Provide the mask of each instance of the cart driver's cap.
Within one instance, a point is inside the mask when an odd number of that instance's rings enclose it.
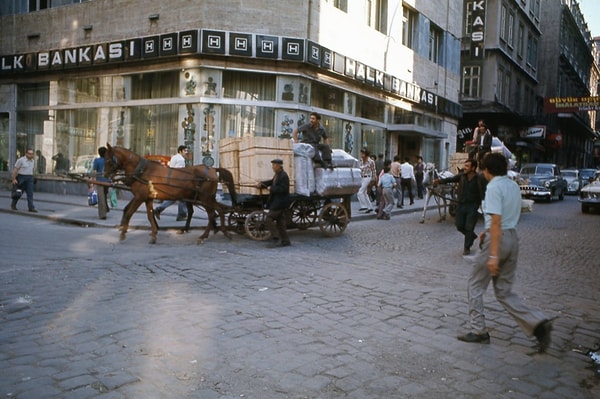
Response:
[[[271,162],[271,163],[276,164],[283,165],[283,160],[279,159],[273,159]]]

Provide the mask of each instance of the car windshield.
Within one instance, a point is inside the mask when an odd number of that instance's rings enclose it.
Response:
[[[565,177],[569,177],[576,178],[577,176],[577,172],[575,171],[562,171],[563,176]]]
[[[550,167],[538,166],[536,170],[536,174],[543,175],[551,175],[553,174],[553,170],[552,167]]]
[[[535,174],[535,166],[532,166],[528,167],[523,167],[520,173],[523,174]]]
[[[591,169],[583,169],[585,170],[581,170],[580,172],[583,179],[588,179],[593,176],[596,171],[597,170]]]

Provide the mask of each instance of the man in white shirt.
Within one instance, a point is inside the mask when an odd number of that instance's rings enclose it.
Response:
[[[185,155],[189,151],[185,145],[180,145],[178,148],[177,153],[171,157],[169,167],[174,168],[184,168],[186,165]],[[178,210],[177,221],[182,221],[187,219],[187,206],[185,201],[178,201]],[[170,206],[176,202],[172,200],[166,200],[161,203],[161,205],[154,209],[154,214],[158,220],[160,218],[160,213]]]
[[[415,179],[413,166],[409,162],[409,158],[405,156],[404,161],[400,166],[401,188],[401,196],[400,203],[399,207],[402,208],[404,204],[404,193],[405,187],[408,191],[410,201],[410,205],[414,205],[414,200],[412,190],[412,181]]]

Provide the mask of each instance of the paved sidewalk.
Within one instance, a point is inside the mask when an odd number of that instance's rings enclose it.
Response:
[[[111,208],[106,220],[99,220],[96,206],[87,206],[87,196],[65,195],[43,192],[34,192],[34,202],[38,213],[31,213],[27,211],[26,200],[26,194],[17,203],[18,210],[13,212],[10,208],[10,191],[3,189],[0,192],[0,212],[12,212],[25,216],[44,218],[66,223],[88,226],[113,228],[119,225],[124,208],[129,200],[119,199],[117,208]],[[161,229],[178,229],[184,226],[185,221],[176,222],[177,206],[173,205],[161,213],[161,218],[158,222]],[[149,229],[150,225],[147,219],[145,206],[141,205],[130,221],[130,229]],[[424,199],[415,199],[414,205],[408,205],[408,201],[402,209],[394,207],[392,213],[392,220],[398,215],[423,211]],[[352,222],[376,219],[376,211],[368,214],[359,211],[360,207],[358,201],[352,201]],[[201,208],[196,207],[191,225],[192,229],[202,228],[208,219]],[[438,218],[433,199],[429,205],[427,218]]]

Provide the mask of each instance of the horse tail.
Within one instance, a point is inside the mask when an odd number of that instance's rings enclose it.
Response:
[[[231,197],[232,203],[233,206],[237,205],[237,196],[233,177],[232,173],[228,170],[224,168],[217,168],[217,172],[219,173],[219,181],[226,183],[229,193]]]

